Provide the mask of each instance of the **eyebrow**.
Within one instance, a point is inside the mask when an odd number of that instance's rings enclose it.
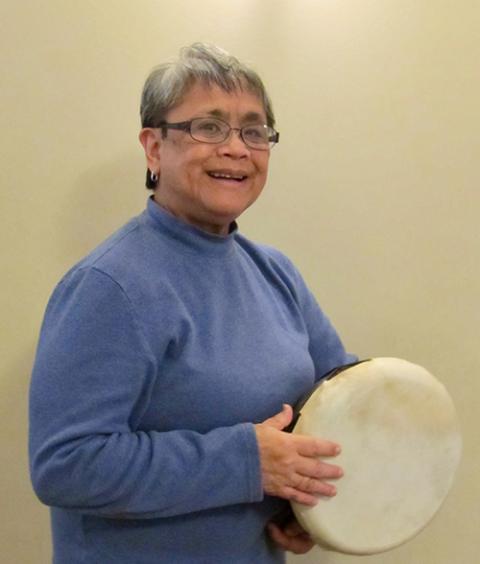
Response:
[[[264,115],[254,111],[250,111],[243,115],[241,119],[241,123],[249,123],[254,122],[265,123],[266,121]],[[219,109],[213,109],[205,113],[211,116],[219,118],[228,121],[230,114],[226,113]]]

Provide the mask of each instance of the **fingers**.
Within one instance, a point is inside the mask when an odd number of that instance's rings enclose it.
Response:
[[[278,413],[272,417],[264,421],[263,424],[273,427],[279,430],[281,430],[288,426],[291,422],[293,417],[293,411],[291,406],[287,404],[283,404],[282,411]]]
[[[295,470],[295,474],[291,475],[291,481],[290,500],[309,505],[315,505],[318,501],[319,496],[334,497],[337,492],[336,486],[324,480],[335,480],[341,478],[344,474],[342,468],[337,465],[330,464],[318,459],[317,456],[336,456],[340,451],[340,446],[329,441],[314,439],[304,436],[298,436],[293,439],[298,439],[298,448],[297,452],[302,456],[298,460]]]
[[[334,457],[340,450],[340,446],[333,442],[306,436],[289,434],[281,431],[284,425],[288,423],[291,418],[291,407],[285,405],[282,411],[271,418],[255,426],[262,474],[263,488],[266,494],[279,497],[307,505],[315,505],[321,495],[330,497],[336,494],[336,487],[327,481],[340,478],[343,474],[342,468],[319,459],[319,457]]]
[[[291,502],[295,502],[304,505],[312,507],[316,505],[321,497],[315,494],[310,494],[301,490],[291,487],[285,486],[279,496]]]
[[[315,545],[307,533],[295,522],[293,522],[285,527],[283,530],[277,525],[273,523],[268,523],[267,528],[268,532],[272,540],[282,548],[287,551],[297,554],[305,554]]]
[[[316,457],[321,456],[330,457],[337,456],[341,451],[340,445],[331,441],[311,437],[302,435],[292,435],[298,446],[297,449],[300,454],[307,457]]]
[[[302,527],[298,522],[294,516],[283,528],[283,532],[290,537],[296,536],[303,535],[307,537],[311,537],[309,535]]]
[[[288,500],[307,505],[312,506],[318,503],[320,497],[334,497],[337,493],[337,489],[335,485],[326,481],[325,478],[334,479],[343,475],[342,469],[338,466],[324,465],[320,463],[320,470],[314,470],[311,474],[307,472],[306,474],[298,473],[290,479],[292,485],[285,489],[284,493]]]
[[[296,471],[300,476],[323,480],[324,479],[339,479],[344,475],[343,470],[340,466],[327,463],[317,459],[302,457],[297,464]]]
[[[319,496],[332,497],[336,495],[337,491],[335,485],[321,480],[308,477],[307,476],[297,475],[293,480],[294,486],[294,490],[315,496]]]

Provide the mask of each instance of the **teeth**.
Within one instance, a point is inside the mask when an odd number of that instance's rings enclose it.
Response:
[[[233,175],[225,173],[210,172],[209,174],[214,177],[217,178],[233,179],[237,180],[241,180],[245,177],[242,175]]]

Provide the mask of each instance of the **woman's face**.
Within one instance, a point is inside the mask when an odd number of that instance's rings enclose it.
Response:
[[[170,129],[164,139],[159,130],[153,130],[155,141],[152,151],[156,161],[147,158],[150,169],[159,173],[159,183],[155,191],[154,199],[173,214],[187,222],[204,230],[218,234],[227,234],[230,223],[234,220],[257,199],[266,183],[270,150],[250,149],[240,137],[237,131],[232,132],[226,141],[216,144],[211,144],[194,141],[188,132]],[[187,121],[193,118],[216,116],[237,128],[253,123],[266,123],[266,116],[262,102],[256,95],[246,91],[225,92],[217,86],[207,87],[197,83],[190,90],[179,105],[168,113],[166,121],[172,123]],[[219,173],[243,178],[240,180],[217,177]]]

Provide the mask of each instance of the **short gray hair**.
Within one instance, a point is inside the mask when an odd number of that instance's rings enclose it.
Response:
[[[237,90],[247,90],[257,95],[262,102],[265,110],[268,126],[274,127],[275,121],[272,104],[261,79],[255,71],[219,47],[214,45],[202,43],[196,43],[181,49],[179,59],[173,62],[169,62],[159,65],[153,69],[147,78],[142,93],[140,111],[142,127],[158,127],[166,118],[167,113],[179,104],[190,88],[197,82],[207,86],[216,85],[227,92],[233,92]],[[153,178],[151,172],[147,169],[146,182],[146,187],[153,190],[159,181]]]
[[[176,61],[162,64],[154,68],[149,75],[145,83],[142,94],[140,111],[142,127],[156,127],[164,120],[167,113],[181,102],[187,91],[197,82],[210,86],[216,85],[227,92],[246,89],[257,95],[263,103],[267,118],[267,125],[274,127],[275,121],[271,102],[262,81],[257,73],[224,50],[216,46],[202,43],[195,43],[180,50],[180,58]]]

